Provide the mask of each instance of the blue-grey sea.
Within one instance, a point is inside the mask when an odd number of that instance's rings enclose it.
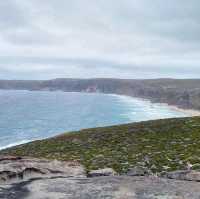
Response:
[[[140,121],[163,118],[178,117],[182,117],[186,116],[185,113],[174,110],[168,106],[157,104],[153,104],[148,101],[138,99],[124,96],[115,95],[83,93],[70,93],[58,91],[54,92],[38,91],[6,91],[2,90],[0,93],[0,149],[1,149],[34,140],[50,137],[64,132],[78,130],[85,128],[95,127],[119,124]]]

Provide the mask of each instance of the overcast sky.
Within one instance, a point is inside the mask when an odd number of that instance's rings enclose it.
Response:
[[[185,78],[200,78],[200,0],[86,0],[0,0],[0,78],[7,79],[47,79],[59,77],[78,77],[82,78],[99,77],[134,78],[158,78],[162,77]]]

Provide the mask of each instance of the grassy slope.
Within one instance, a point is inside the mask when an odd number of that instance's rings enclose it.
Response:
[[[183,169],[186,165],[187,161],[195,165],[194,168],[199,168],[200,162],[200,117],[193,118],[172,119],[151,121],[124,125],[100,128],[88,129],[77,132],[67,133],[47,140],[37,141],[2,151],[1,153],[12,155],[29,156],[65,160],[76,160],[85,165],[88,170],[106,167],[112,167],[117,171],[123,173],[130,167],[137,165],[142,165],[150,169],[155,172]]]

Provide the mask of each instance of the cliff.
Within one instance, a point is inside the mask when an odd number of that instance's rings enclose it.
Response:
[[[200,110],[200,79],[190,79],[186,80],[166,79],[144,80],[113,79],[55,79],[53,80],[36,81],[26,80],[0,80],[0,89],[30,90],[49,90],[47,91],[61,90],[67,92],[95,92],[110,93],[119,94],[137,97],[148,99],[154,102],[163,103],[167,103],[171,105],[175,105],[181,108],[192,109]]]

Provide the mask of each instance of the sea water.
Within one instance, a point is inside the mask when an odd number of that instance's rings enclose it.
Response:
[[[158,104],[153,104],[148,101],[125,96],[103,94],[97,93],[93,94],[89,93],[79,93],[55,91],[56,92],[38,91],[8,91],[2,90],[0,93],[0,149],[35,140],[50,137],[65,132],[73,131],[87,128],[105,126],[133,122],[164,118],[179,117],[187,116],[185,113],[174,110],[170,107]]]

